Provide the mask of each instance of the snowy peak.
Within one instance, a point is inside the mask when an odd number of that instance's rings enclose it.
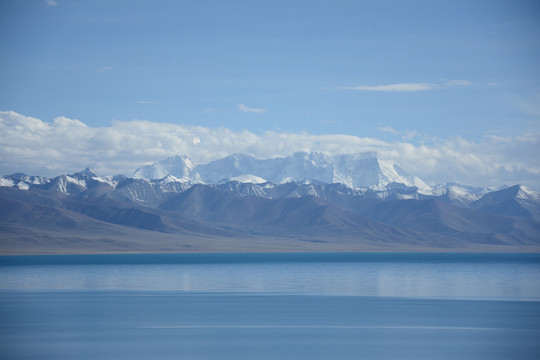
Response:
[[[160,179],[164,178],[168,175],[172,175],[177,178],[186,181],[194,181],[198,180],[198,175],[192,173],[195,166],[191,160],[186,156],[182,154],[179,154],[157,162],[148,165],[144,165],[135,170],[133,177],[135,178],[151,180],[152,179]]]
[[[0,180],[0,186],[15,187],[24,190],[26,190],[33,186],[38,185],[43,185],[48,183],[49,179],[45,177],[39,176],[31,176],[21,173],[15,173],[15,174],[3,176]]]
[[[381,200],[392,199],[416,199],[437,198],[442,201],[459,207],[479,209],[483,211],[520,216],[537,216],[540,212],[540,197],[538,193],[524,186],[517,185],[509,188],[495,188],[477,187],[455,183],[445,183],[432,188],[419,178],[410,174],[391,161],[384,159],[375,152],[335,155],[317,152],[297,152],[284,158],[258,159],[246,154],[234,154],[205,164],[195,165],[186,155],[176,155],[149,165],[143,165],[136,170],[133,179],[123,176],[101,177],[90,167],[71,175],[63,175],[50,179],[22,174],[7,175],[0,178],[0,186],[61,192],[69,195],[86,194],[102,194],[115,190],[120,199],[129,199],[146,204],[156,204],[172,194],[184,191],[195,184],[204,183],[214,187],[223,187],[242,194],[271,198],[312,195],[325,198],[326,190],[339,185],[355,196]]]
[[[487,194],[491,192],[497,191],[508,188],[507,186],[498,187],[496,188],[472,186],[453,182],[447,182],[438,185],[433,188],[431,195],[439,197],[443,200],[453,205],[461,207],[467,207]]]
[[[163,178],[159,180],[159,182],[164,184],[168,183],[181,182],[185,182],[184,179],[180,179],[173,175],[168,175]]]
[[[218,184],[233,180],[255,183],[260,183],[268,181],[278,184],[293,182],[311,181],[325,183],[340,183],[353,188],[359,188],[368,187],[374,189],[383,189],[392,183],[398,183],[417,188],[421,193],[428,193],[432,189],[420,179],[408,173],[389,160],[383,160],[376,152],[338,155],[334,156],[318,152],[297,152],[288,157],[267,159],[257,159],[249,155],[241,154],[233,154],[206,164],[195,166],[192,161],[184,155],[177,155],[155,163],[139,167],[134,174],[134,178],[151,179],[162,179],[168,175],[172,175],[184,182]]]
[[[369,187],[373,189],[382,190],[386,188],[389,184],[396,183],[403,184],[409,187],[416,187],[421,190],[430,190],[430,187],[418,178],[411,175],[390,161],[382,159],[377,153],[371,152],[350,155],[348,154],[336,156],[332,158],[332,163],[334,170],[334,183],[342,183],[350,187],[355,188]]]
[[[89,167],[88,167],[83,170],[79,172],[72,175],[72,177],[79,178],[99,178],[98,174],[97,174],[93,168]]]
[[[516,185],[511,187],[501,190],[488,193],[471,205],[471,208],[485,212],[513,216],[540,217],[540,194],[522,185]]]
[[[257,178],[278,184],[293,182],[311,181],[325,183],[341,183],[353,188],[369,187],[375,189],[382,189],[392,183],[400,183],[410,187],[415,187],[422,191],[429,191],[430,187],[417,177],[412,176],[389,161],[384,161],[375,153],[363,153],[332,156],[323,153],[313,152],[297,152],[288,157],[259,160],[248,155],[236,154],[202,165],[197,166],[193,171],[198,173],[202,181],[208,183],[222,183],[231,179],[248,178]]]
[[[397,182],[400,182],[408,186],[415,187],[419,189],[423,193],[430,193],[433,189],[418,177],[410,174],[395,164],[391,164],[392,168],[399,178]],[[385,165],[390,167],[390,164]]]
[[[264,178],[266,177],[260,174],[264,171],[264,167],[261,167],[256,159],[250,156],[242,154],[233,154],[226,157],[211,162],[207,164],[198,165],[195,170],[203,182],[217,184],[226,182],[230,179],[234,179],[238,177],[247,176],[255,176]]]
[[[519,188],[515,195],[516,199],[525,200],[535,202],[539,202],[540,200],[540,193],[537,192],[525,186],[521,185],[517,185],[518,189]]]
[[[242,174],[244,175],[237,176],[230,179],[228,180],[231,181],[236,181],[240,183],[243,183],[260,184],[268,182],[263,178],[248,174]]]
[[[327,155],[320,153],[312,153],[298,152],[289,157],[280,159],[275,159],[275,166],[273,170],[274,175],[271,181],[277,183],[296,182],[300,182],[304,180],[314,180],[329,183],[333,183],[333,172],[330,159]]]
[[[534,201],[539,201],[539,193],[536,192],[522,185],[515,185],[498,191],[494,191],[487,194],[479,200],[483,205],[487,205],[501,202],[511,200]]]
[[[105,184],[113,188],[121,181],[122,177],[121,175],[117,175],[113,177],[103,177],[99,176],[95,170],[91,167],[87,167],[87,168],[81,171],[71,175],[64,175],[67,177],[67,181],[77,184],[87,189],[91,187]]]
[[[123,177],[119,175],[112,178],[106,177],[102,179],[92,168],[88,167],[79,172],[70,175],[64,174],[50,179],[42,176],[31,176],[20,173],[5,176],[0,179],[0,186],[5,186],[14,187],[25,190],[32,188],[36,189],[59,192],[69,195],[75,195],[87,190],[90,188],[104,185],[114,189],[116,185]]]
[[[240,154],[234,154],[218,160],[203,165],[199,165],[196,170],[200,175],[202,180],[207,183],[222,183],[229,180],[233,180],[250,179],[249,183],[254,181],[261,182],[269,181],[275,183],[283,183],[295,181],[301,181],[305,179],[314,179],[332,183],[332,174],[331,169],[326,169],[328,162],[322,154],[314,153],[296,153],[291,156],[284,158],[262,159],[257,159],[248,155]]]
[[[45,189],[48,190],[59,192],[69,195],[75,195],[80,193],[87,189],[85,179],[80,179],[74,176],[66,175],[61,175],[54,178],[46,185]]]

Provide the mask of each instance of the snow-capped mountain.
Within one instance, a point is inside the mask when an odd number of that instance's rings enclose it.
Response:
[[[169,175],[171,175],[184,182],[200,182],[198,174],[193,171],[195,167],[194,163],[185,155],[179,154],[149,165],[144,165],[135,170],[133,177],[140,179],[161,179]]]
[[[95,188],[100,186],[104,186],[111,189],[115,188],[117,184],[123,177],[120,175],[113,177],[102,177],[97,174],[94,169],[87,167],[87,168],[79,172],[69,175],[65,174],[49,179],[44,180],[39,184],[35,184],[31,187],[38,189],[61,192],[70,195],[75,195],[83,192],[91,188]]]
[[[45,177],[39,176],[30,176],[25,174],[19,173],[15,173],[15,174],[4,176],[0,178],[0,186],[16,187],[20,189],[24,189],[25,190],[30,188],[30,186],[37,185],[42,185],[48,183],[49,179]]]
[[[122,175],[111,177],[101,177],[91,168],[69,175],[65,174],[50,179],[43,177],[20,174],[8,175],[0,178],[0,186],[61,192],[68,195],[105,196],[153,206],[157,206],[175,194],[186,190],[195,184],[201,183],[237,193],[242,196],[255,196],[271,199],[312,195],[324,199],[336,192],[344,194],[382,200],[420,200],[428,198],[435,198],[455,206],[467,208],[479,200],[486,194],[503,188],[476,187],[454,183],[447,183],[430,187],[417,177],[408,173],[392,162],[382,159],[374,152],[332,156],[321,153],[298,152],[289,157],[266,159],[259,159],[243,154],[234,154],[206,164],[197,165],[185,155],[177,155],[155,163],[138,167],[132,179]],[[529,190],[522,190],[522,198],[535,191]],[[530,213],[536,214],[535,205],[538,201],[534,200]],[[478,208],[486,208],[486,205],[474,205]]]
[[[528,216],[539,215],[540,199],[537,193],[522,186],[494,188],[477,187],[453,183],[446,183],[430,187],[417,177],[410,174],[392,162],[383,159],[373,152],[332,156],[315,152],[298,152],[288,157],[268,159],[257,159],[249,155],[235,154],[204,164],[197,165],[185,155],[177,155],[155,163],[139,167],[131,178],[121,175],[110,177],[101,177],[91,167],[70,175],[65,174],[52,178],[19,174],[8,175],[0,178],[0,186],[59,192],[67,195],[102,196],[156,207],[173,196],[188,189],[195,184],[202,183],[243,196],[254,196],[269,199],[289,198],[309,196],[325,199],[345,196],[385,200],[421,200],[433,198],[458,207],[478,209],[484,211],[510,215],[520,211]],[[510,210],[508,203],[517,206],[517,210]]]
[[[389,184],[396,183],[418,188],[421,193],[427,193],[431,191],[430,187],[417,177],[413,176],[389,161],[382,159],[374,152],[331,156],[315,152],[298,152],[289,157],[268,159],[257,159],[251,156],[243,154],[235,154],[208,163],[195,166],[185,155],[178,155],[153,164],[140,167],[135,171],[134,178],[159,179],[167,175],[173,175],[187,182],[195,183],[202,182],[210,184],[217,184],[235,180],[246,182],[261,183],[266,181],[278,184],[290,182],[299,182],[307,180],[325,183],[341,183],[353,188],[367,187],[383,191]]]
[[[522,185],[517,185],[504,189],[488,193],[475,202],[471,204],[471,208],[484,212],[513,216],[531,217],[540,216],[540,194],[537,192]]]
[[[472,203],[480,199],[484,195],[491,191],[499,190],[499,188],[474,187],[474,186],[460,184],[453,182],[446,182],[448,183],[439,184],[432,189],[431,194],[434,196],[438,197],[455,206],[462,207],[468,207]]]
[[[182,180],[170,175],[168,175],[162,179],[151,180],[127,178],[117,184],[115,189],[109,193],[109,197],[120,200],[128,201],[149,206],[156,207],[171,197],[188,189],[191,185]]]
[[[208,164],[193,166],[189,159],[180,156],[138,170],[137,174],[154,176],[176,171],[181,178],[170,173],[158,179],[131,178],[122,175],[103,177],[90,168],[69,175],[65,174],[52,178],[14,174],[0,178],[0,238],[13,240],[3,244],[20,244],[20,250],[10,247],[9,251],[20,251],[43,243],[46,249],[60,236],[66,238],[54,244],[61,250],[75,238],[80,240],[77,246],[90,246],[89,251],[96,251],[93,244],[101,244],[103,251],[187,251],[216,236],[215,247],[209,247],[208,251],[237,250],[245,251],[243,239],[248,238],[273,250],[277,239],[283,243],[283,250],[307,248],[316,243],[328,250],[405,249],[431,249],[492,250],[496,247],[501,250],[537,251],[540,247],[540,194],[521,185],[500,189],[494,189],[447,183],[430,188],[419,179],[373,154],[330,156],[318,153],[297,153],[290,157],[264,160],[259,160],[247,155],[233,155]],[[117,248],[118,235],[123,233],[129,245],[134,237],[142,239],[137,248]],[[184,244],[187,235],[194,243]],[[158,237],[166,243],[154,243]]]

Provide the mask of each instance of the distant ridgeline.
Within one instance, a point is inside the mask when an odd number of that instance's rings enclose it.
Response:
[[[495,189],[475,187],[451,183],[430,187],[417,177],[372,153],[331,156],[319,153],[300,153],[288,157],[260,160],[247,155],[236,154],[205,164],[196,165],[184,155],[177,155],[156,163],[139,167],[131,178],[125,176],[101,177],[89,168],[77,173],[49,178],[19,174],[0,177],[0,219],[1,253],[163,252],[196,251],[355,251],[380,250],[393,251],[456,250],[487,251],[540,251],[540,197],[538,193],[520,185]]]

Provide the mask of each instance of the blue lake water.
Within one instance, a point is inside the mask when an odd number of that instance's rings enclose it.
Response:
[[[540,359],[540,254],[450,254],[430,253],[290,254],[188,254],[33,256],[0,257],[0,358],[13,359]]]

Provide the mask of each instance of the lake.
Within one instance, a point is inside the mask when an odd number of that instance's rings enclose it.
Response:
[[[416,253],[276,253],[271,254],[172,254],[21,256],[0,257],[0,358],[14,359],[540,359],[540,254]]]

